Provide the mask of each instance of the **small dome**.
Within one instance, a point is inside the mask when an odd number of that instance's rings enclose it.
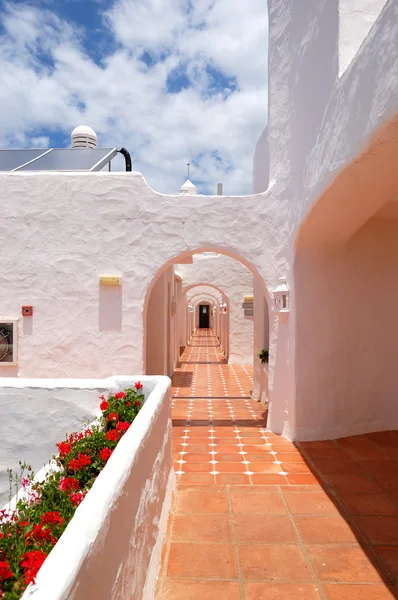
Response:
[[[80,125],[75,128],[72,132],[71,136],[71,140],[72,148],[93,148],[97,147],[97,136],[95,132],[91,127],[84,125]]]
[[[180,195],[196,195],[196,186],[188,179],[181,187],[180,191]]]

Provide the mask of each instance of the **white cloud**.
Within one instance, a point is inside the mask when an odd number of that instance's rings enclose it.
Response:
[[[264,0],[248,0],[231,4],[231,0],[116,0],[114,6],[103,13],[104,23],[114,37],[117,49],[96,64],[84,48],[91,41],[88,33],[61,19],[49,10],[21,4],[9,5],[0,17],[5,33],[0,42],[0,146],[32,146],[32,141],[56,130],[67,136],[77,124],[85,123],[95,128],[101,145],[126,146],[132,154],[135,168],[141,171],[151,186],[160,191],[177,193],[185,175],[185,163],[197,160],[191,171],[192,179],[204,182],[203,189],[214,192],[218,181],[224,181],[224,192],[232,194],[251,193],[252,152],[266,121],[266,86],[267,42],[266,9]],[[192,86],[172,94],[167,92],[168,77],[180,65],[191,81]],[[233,86],[226,95],[209,87],[212,82],[209,67],[231,80]],[[139,59],[145,51],[158,61],[150,68]]]

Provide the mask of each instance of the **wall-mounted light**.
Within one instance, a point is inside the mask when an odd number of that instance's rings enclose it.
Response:
[[[220,314],[226,314],[227,312],[227,304],[225,303],[219,305],[219,310]]]
[[[254,314],[254,304],[253,295],[246,295],[244,298],[244,302],[242,303],[242,307],[244,310],[244,316],[247,317],[252,317]]]
[[[194,311],[193,307],[190,303],[188,306],[188,313],[193,313]]]
[[[100,276],[99,279],[99,284],[102,286],[120,286],[121,284],[121,277],[119,276]]]
[[[274,304],[274,312],[281,314],[285,314],[289,313],[289,290],[286,284],[286,280],[282,278],[279,281],[279,285],[273,290]]]

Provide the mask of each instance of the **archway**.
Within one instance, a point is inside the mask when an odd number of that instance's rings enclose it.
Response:
[[[156,374],[171,374],[171,369],[165,370],[164,365],[177,364],[180,355],[174,354],[170,360],[170,353],[174,352],[164,342],[164,333],[167,329],[167,322],[171,320],[171,330],[175,325],[175,318],[181,322],[181,307],[183,305],[185,313],[193,308],[189,307],[187,292],[199,287],[207,287],[222,295],[223,301],[218,304],[217,316],[220,314],[220,303],[224,314],[229,316],[232,311],[232,300],[227,295],[222,285],[216,285],[215,281],[220,273],[228,280],[228,273],[219,268],[214,270],[212,278],[199,279],[184,286],[184,270],[186,266],[195,263],[195,256],[204,252],[217,253],[214,264],[217,265],[218,256],[222,260],[226,258],[231,262],[244,267],[245,276],[235,277],[237,291],[234,298],[234,320],[230,319],[230,327],[243,323],[247,327],[246,339],[236,335],[235,346],[236,350],[231,364],[262,365],[257,355],[264,347],[268,350],[269,317],[264,318],[264,305],[268,306],[268,291],[264,280],[254,266],[246,259],[222,248],[213,246],[207,246],[186,252],[171,258],[160,267],[147,290],[144,311],[144,326],[146,334],[145,353],[145,373],[155,375],[155,368],[164,368]],[[268,376],[265,384],[261,377],[262,369],[256,368],[255,380],[250,391],[263,400],[268,400]],[[178,275],[182,278],[182,284],[178,293],[172,284],[178,264]],[[222,344],[225,353],[230,359],[228,339],[232,338],[230,329]],[[241,359],[239,354],[245,347],[245,341],[250,336],[250,355],[246,354]],[[260,341],[254,338],[254,331],[259,331],[259,323],[263,330]],[[158,339],[163,334],[163,342],[154,344],[153,330]],[[245,302],[252,303],[252,309],[246,311],[242,306]],[[179,344],[180,348],[185,346],[190,335],[189,331],[183,343]],[[211,269],[211,264],[206,257],[202,264]],[[154,361],[150,355],[154,351],[158,353],[158,359]],[[170,313],[166,307],[174,305],[178,308]],[[259,307],[258,311],[254,310],[255,304]],[[269,354],[272,363],[272,349]],[[181,329],[177,323],[177,332]],[[214,299],[209,299],[211,305]],[[168,298],[169,293],[172,299]]]

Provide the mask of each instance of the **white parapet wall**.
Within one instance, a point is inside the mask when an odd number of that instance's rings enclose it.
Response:
[[[94,405],[98,406],[98,392],[105,395],[131,387],[139,380],[143,383],[144,405],[128,431],[123,437],[59,540],[40,570],[35,584],[28,587],[23,598],[38,600],[86,600],[91,597],[100,600],[114,600],[124,598],[139,600],[152,600],[175,479],[172,460],[171,383],[168,377],[115,377],[99,380],[68,380],[8,379],[0,382],[0,397],[2,406],[8,402],[13,405],[24,397],[24,403],[30,402],[38,408],[42,395],[51,393],[57,398],[82,397],[77,404],[95,412]],[[47,447],[45,443],[40,447],[39,440],[36,447],[37,456]],[[36,427],[32,416],[31,426]],[[43,418],[39,411],[38,418]]]

